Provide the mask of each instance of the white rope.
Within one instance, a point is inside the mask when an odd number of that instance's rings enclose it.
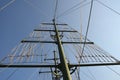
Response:
[[[26,0],[22,0],[29,5],[35,10],[45,17],[45,19],[49,19],[50,18],[46,16],[48,15],[43,11],[45,10],[43,10],[36,5],[35,5],[29,0],[30,1]]]
[[[11,0],[11,1],[7,3],[7,4],[0,8],[0,11],[4,10],[6,8],[16,1],[17,0]]]

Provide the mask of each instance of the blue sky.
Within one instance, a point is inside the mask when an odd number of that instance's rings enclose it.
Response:
[[[55,0],[15,0],[15,2],[14,2],[7,7],[0,11],[0,59],[5,56],[8,55],[13,48],[20,43],[20,41],[26,37],[29,33],[33,31],[33,29],[37,27],[41,22],[51,22],[51,21],[53,18],[54,12]],[[120,59],[120,46],[119,48],[120,42],[120,15],[116,13],[105,7],[96,1],[94,1],[93,9],[91,19],[88,37],[90,40],[94,42],[112,55]],[[80,26],[82,22],[83,32],[84,36],[85,35],[85,31],[86,29],[90,5],[89,4],[79,9],[75,10],[76,11],[71,11],[60,17],[58,17],[58,22],[63,22],[68,24],[79,31],[80,31]],[[59,0],[57,15],[59,15],[73,6],[85,0]],[[120,12],[120,0],[99,0],[108,6],[112,8],[118,12]],[[105,76],[103,75],[108,74],[107,76],[111,78],[103,78],[103,80],[105,79],[112,80],[119,80],[120,77],[115,75],[115,77],[111,71],[109,73],[109,69],[105,74],[104,71],[100,72],[99,68],[92,71],[94,75],[97,71],[96,77],[97,76],[98,78],[100,73],[100,76]],[[0,8],[1,8],[6,4],[13,0],[0,0]],[[116,66],[112,69],[119,70],[120,70],[119,66]],[[7,78],[3,77],[0,76],[3,80]],[[82,18],[80,21],[80,16],[82,16]],[[82,12],[80,15],[80,9],[81,11]],[[88,2],[91,0],[87,0]],[[96,80],[100,80],[102,79],[98,79]],[[21,71],[23,70],[21,69],[20,69]],[[104,68],[103,66],[102,69]],[[20,73],[19,74],[22,76]],[[0,74],[1,76],[1,72]]]

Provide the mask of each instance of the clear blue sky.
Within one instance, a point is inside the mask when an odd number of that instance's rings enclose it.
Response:
[[[55,3],[55,0],[13,0],[14,1],[14,2],[7,7],[3,9],[0,9],[0,59],[5,56],[9,54],[9,53],[16,45],[20,43],[20,41],[32,32],[34,28],[42,22],[51,22],[52,18],[53,19]],[[120,59],[120,15],[116,13],[105,7],[96,1],[94,1],[93,9],[92,13],[91,20],[88,37],[89,39],[101,47],[112,55]],[[87,5],[81,8],[81,11],[78,9],[74,11],[71,11],[60,17],[58,17],[58,21],[61,22],[67,23],[68,24],[79,31],[80,31],[80,26],[82,22],[83,32],[84,36],[87,24],[88,16],[89,12],[90,4]],[[92,73],[96,75],[96,80],[119,80],[120,78],[119,76],[115,75],[114,74],[112,71],[104,69],[104,67],[101,67],[93,69],[91,66],[90,70],[92,70]],[[57,15],[59,15],[73,6],[83,1],[89,2],[91,0],[59,0]],[[99,0],[102,2],[115,10],[120,13],[120,0]],[[23,77],[23,80],[29,79],[27,77],[28,76],[30,75],[26,73],[31,70],[26,70],[26,72],[24,72],[24,70],[20,69],[21,73],[15,74],[18,76],[16,77],[12,77],[10,80],[14,79],[21,80],[16,78],[20,78],[19,74],[22,77],[25,73],[25,77]],[[2,8],[8,3],[12,0],[0,0],[0,8]],[[7,73],[4,73],[4,77],[1,72],[0,75],[0,79],[2,80],[6,80],[6,77]],[[117,71],[120,70],[120,66],[116,66],[112,68]],[[82,20],[80,20],[80,16],[82,16]],[[83,78],[87,77],[83,75]],[[31,72],[34,72],[32,69]],[[86,78],[86,80],[90,80],[88,79]],[[79,13],[82,12],[81,14]],[[107,76],[104,75],[106,74]]]

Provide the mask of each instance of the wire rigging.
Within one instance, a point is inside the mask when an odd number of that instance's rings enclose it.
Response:
[[[95,80],[97,80],[93,74],[92,73],[90,69],[88,67],[87,69],[89,73],[90,73],[92,78]]]
[[[85,77],[90,79],[91,80],[97,80],[95,79],[91,76],[85,72],[83,71],[81,71],[82,73]]]
[[[80,7],[80,42],[82,42],[82,9]],[[78,80],[82,80],[80,79],[81,77],[80,76],[80,72],[81,71],[77,71],[78,76]],[[80,52],[82,52],[82,48],[80,48]],[[82,68],[78,68],[78,70],[80,70]],[[82,44],[79,46],[82,47]],[[80,60],[79,63],[80,65]]]
[[[54,14],[54,19],[56,19],[57,12],[58,6],[58,0],[54,0],[56,1]]]
[[[38,73],[39,69],[36,69],[36,71],[32,73],[28,79],[26,80],[31,80],[32,79],[34,75]]]
[[[12,0],[7,3],[7,4],[0,8],[0,11],[4,10],[6,8],[16,1],[17,0]]]
[[[80,70],[79,72],[80,68],[77,69],[78,80],[81,80],[80,75]]]
[[[108,66],[106,66],[106,67],[115,73],[120,77],[120,73],[117,72],[110,67]]]
[[[9,80],[15,73],[18,69],[18,68],[14,70],[7,78],[7,79],[4,80]]]
[[[0,74],[9,68],[10,64],[11,65],[15,63],[9,63],[4,69],[0,70]],[[17,59],[14,60],[17,61]]]
[[[48,14],[44,14],[46,13],[40,8],[40,9],[39,11],[39,7],[35,5],[29,0],[30,1],[26,0],[22,0],[29,5],[37,11],[42,15],[46,18],[44,19],[49,19],[49,17],[45,16]],[[44,12],[44,13],[43,14],[43,12]]]
[[[89,29],[90,22],[91,18],[92,9],[93,5],[93,0],[91,0],[91,4],[89,16],[88,21],[87,27],[86,31],[85,38],[82,51],[81,54],[81,56],[82,56],[84,51],[85,45],[86,42]],[[82,59],[82,57],[81,57],[80,62]]]
[[[113,12],[119,15],[120,15],[120,12],[119,12],[108,6],[102,2],[98,0],[96,0],[96,1],[105,7],[109,9]]]
[[[79,6],[79,5],[84,3],[85,2],[87,1],[85,0],[81,2],[68,9],[62,13],[56,18],[58,18],[66,14],[72,10],[73,9]]]

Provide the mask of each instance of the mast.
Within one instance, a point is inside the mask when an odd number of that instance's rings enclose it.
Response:
[[[44,60],[54,60],[54,64],[35,64],[18,64],[22,62],[21,60],[17,65],[15,60],[12,60],[17,58],[20,59],[24,59],[25,61],[27,56],[27,59],[32,58],[35,56],[43,56],[43,55],[39,53],[40,54],[35,54],[35,53],[32,48],[36,48],[33,44],[33,47],[31,48],[31,45],[27,45],[30,46],[28,49],[28,50],[23,51],[25,47],[24,47],[17,51],[22,51],[18,53],[22,53],[24,54],[13,55],[9,55],[0,61],[0,68],[19,68],[49,68],[52,70],[47,70],[42,72],[41,70],[39,73],[51,73],[52,75],[52,79],[55,80],[61,80],[61,77],[63,78],[62,80],[72,80],[73,75],[71,78],[72,73],[74,73],[78,67],[82,67],[97,66],[120,65],[120,61],[109,55],[103,53],[105,52],[99,48],[87,39],[88,28],[90,23],[90,19],[92,8],[93,0],[91,2],[90,14],[89,16],[88,25],[85,38],[83,37],[80,38],[75,36],[76,38],[70,36],[69,38],[74,39],[78,39],[74,41],[67,41],[61,40],[61,34],[59,33],[68,32],[79,33],[75,30],[60,30],[58,27],[58,25],[60,25],[62,26],[67,24],[62,24],[56,23],[56,15],[58,0],[56,0],[55,12],[53,22],[51,23],[41,23],[44,25],[48,25],[54,27],[51,29],[34,29],[35,33],[36,31],[43,32],[52,32],[56,33],[54,35],[50,34],[50,37],[54,40],[50,40],[47,38],[48,40],[41,39],[41,37],[37,35],[38,36],[34,35],[33,36],[29,38],[32,38],[27,40],[22,40],[21,43],[48,43],[45,45],[52,44],[50,43],[57,45],[59,57],[59,62],[57,62],[56,52],[54,50],[54,58],[50,59],[45,58]],[[82,49],[82,51],[77,51],[75,52],[79,54],[74,56],[76,57],[74,58],[78,58],[79,63],[70,64],[70,63],[68,64],[64,51],[66,49],[63,49],[63,44],[76,44],[78,45],[76,51],[78,48],[78,50]],[[5,64],[3,61],[7,59],[10,64]],[[84,49],[85,47],[86,43],[87,44],[90,46],[88,46]],[[79,46],[78,44],[83,44],[83,48],[81,45]],[[83,53],[84,52],[83,51],[86,50],[86,53]],[[78,76],[78,80],[80,80],[80,76],[79,78]],[[115,61],[117,62],[113,62],[113,60]],[[93,45],[90,45],[88,44],[92,44]],[[81,33],[80,36],[82,36]],[[85,40],[84,41],[84,42],[81,41]],[[82,53],[80,53],[78,52],[82,52]],[[93,63],[91,62],[92,60],[93,62]],[[52,69],[53,67],[53,71]],[[77,75],[79,76],[79,74]],[[34,39],[35,38],[37,39]],[[26,52],[28,53],[25,53]],[[34,60],[33,61],[34,63]],[[12,62],[9,62],[10,61]],[[89,62],[91,63],[88,63]]]
[[[70,74],[70,73],[67,62],[66,61],[64,52],[61,41],[59,37],[59,33],[56,25],[55,19],[53,19],[53,23],[55,30],[57,42],[59,52],[60,62],[60,67],[59,67],[63,74],[63,80],[72,80]]]

